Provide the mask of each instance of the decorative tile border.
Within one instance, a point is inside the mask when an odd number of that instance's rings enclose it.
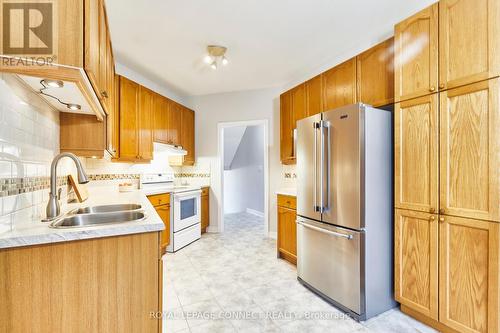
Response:
[[[173,176],[175,176],[175,178],[210,178],[210,173],[177,173]]]
[[[0,178],[0,197],[5,197],[47,189],[50,187],[50,177],[25,177],[23,178]],[[92,174],[88,176],[89,180],[94,181],[104,180],[127,179],[139,179],[140,175],[138,174]],[[68,176],[59,176],[57,179],[57,187],[68,185]]]
[[[4,197],[9,196],[32,192],[40,190],[50,188],[50,177],[25,177],[23,178],[4,178],[0,179],[0,197]],[[67,176],[57,177],[57,185],[58,187],[67,185]]]
[[[88,176],[91,181],[108,180],[127,179],[138,179],[140,178],[140,174],[94,174]]]

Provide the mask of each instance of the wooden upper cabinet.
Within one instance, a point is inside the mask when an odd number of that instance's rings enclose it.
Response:
[[[395,104],[394,113],[395,163],[395,204],[396,208],[408,209],[433,213],[437,213],[439,206],[439,138],[438,93],[402,102]]]
[[[181,144],[180,140],[181,130],[181,119],[182,105],[179,104],[173,101],[169,101],[170,105],[168,115],[168,144],[177,145]]]
[[[154,138],[152,139],[156,142],[167,144],[169,139],[168,134],[169,110],[170,105],[168,100],[164,97],[156,93],[154,97],[153,118]]]
[[[307,111],[306,88],[305,84],[301,84],[291,90],[292,105],[294,117],[294,121],[292,124],[292,128],[296,128],[296,121],[303,119],[307,117]]]
[[[120,148],[120,159],[134,160],[138,158],[139,152],[138,125],[139,95],[139,85],[136,83],[124,77],[120,77]]]
[[[101,86],[100,79],[100,35],[100,0],[85,0],[85,46],[84,67],[90,81],[93,86],[94,90],[99,91]]]
[[[319,75],[305,82],[306,91],[307,111],[307,116],[311,116],[323,112],[323,98],[322,79],[322,75]]]
[[[183,165],[194,165],[195,161],[195,112],[187,108],[183,107],[181,115],[181,122],[182,126],[181,133],[181,144],[183,148],[188,152],[184,157]]]
[[[437,91],[438,87],[438,4],[436,3],[401,22],[395,26],[394,48],[395,50],[395,101],[401,101],[426,95]]]
[[[325,111],[352,104],[357,103],[356,88],[356,58],[353,58],[327,71],[322,74],[323,81],[324,107]]]
[[[498,154],[500,138],[499,133],[500,124],[499,119],[499,79],[497,78],[445,91],[440,94],[440,208],[444,214],[494,221],[500,221],[499,210],[499,158]]]
[[[295,164],[294,149],[294,133],[293,131],[294,127],[293,125],[295,118],[293,114],[291,92],[290,91],[283,93],[280,97],[280,159],[283,164]]]
[[[138,159],[143,160],[151,160],[153,157],[153,132],[152,128],[153,124],[153,99],[154,93],[150,90],[140,85],[139,92],[139,101],[138,124],[139,147],[138,148]]]
[[[433,319],[438,320],[438,260],[439,256],[438,231],[438,216],[432,214],[407,210],[396,209],[395,214],[395,241],[394,245],[395,273],[395,297],[398,302]]]
[[[119,136],[120,128],[120,92],[120,81],[119,76],[114,72],[113,79],[113,116],[111,120],[107,125],[108,126],[108,130],[107,134],[108,138],[108,151],[111,153],[112,157],[118,157],[119,151],[119,142],[120,134]]]
[[[446,89],[480,81],[500,75],[500,60],[498,56],[500,49],[500,3],[496,0],[440,0],[439,5],[439,32],[440,72],[440,89]]]
[[[459,332],[498,332],[499,328],[499,224],[495,222],[488,222],[455,217],[444,216],[440,224],[440,247],[439,256],[440,266],[439,277],[440,281],[439,318],[441,322]]]
[[[371,105],[375,107],[383,106],[394,102],[394,38],[390,38],[357,56],[357,75],[358,97],[359,102]]]

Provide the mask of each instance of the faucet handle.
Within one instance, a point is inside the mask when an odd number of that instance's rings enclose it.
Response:
[[[57,200],[60,200],[61,199],[62,187],[58,189],[57,194]]]

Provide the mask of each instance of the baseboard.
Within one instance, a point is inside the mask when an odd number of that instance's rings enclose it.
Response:
[[[268,232],[268,237],[273,239],[277,239],[277,232]]]
[[[246,211],[247,213],[260,217],[264,217],[264,213],[253,209],[247,208]]]
[[[209,233],[218,233],[219,231],[218,232],[218,227],[213,226],[209,225],[206,229],[206,232]]]

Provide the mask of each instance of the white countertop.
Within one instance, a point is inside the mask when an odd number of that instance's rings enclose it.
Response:
[[[276,194],[292,196],[296,196],[297,193],[295,188],[283,188],[276,191]]]
[[[39,217],[27,217],[21,221],[14,221],[14,230],[6,232],[0,234],[0,249],[41,244],[45,244],[95,238],[160,231],[164,229],[164,224],[147,198],[145,194],[140,190],[135,190],[130,192],[120,193],[116,186],[111,187],[89,187],[89,196],[88,200],[82,203],[70,204],[63,205],[61,209],[63,213],[75,208],[96,205],[114,204],[123,203],[136,203],[141,205],[147,216],[145,220],[138,222],[132,222],[76,228],[55,229],[49,227],[49,223],[41,222]]]

